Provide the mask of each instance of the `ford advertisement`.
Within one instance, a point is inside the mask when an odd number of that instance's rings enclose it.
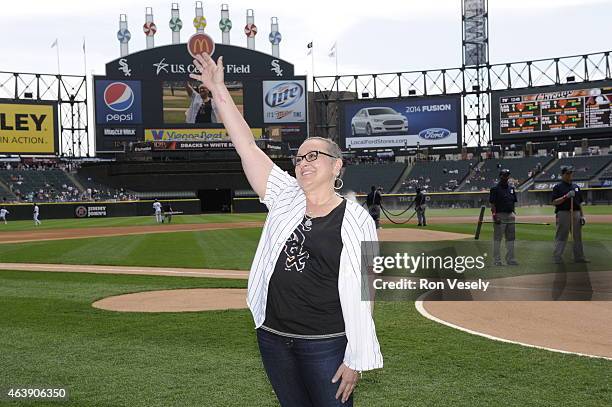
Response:
[[[404,147],[431,146],[459,145],[461,141],[461,103],[460,96],[454,97],[440,97],[397,99],[385,99],[351,102],[347,102],[344,106],[344,128],[345,148],[357,149],[370,148],[399,148]]]

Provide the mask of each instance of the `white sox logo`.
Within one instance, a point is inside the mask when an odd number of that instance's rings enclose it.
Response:
[[[117,69],[124,73],[124,76],[131,76],[131,69],[130,69],[126,59],[124,58],[123,58],[119,60],[119,65],[121,66]]]
[[[276,59],[275,59],[271,61],[271,71],[276,73],[276,76],[281,76],[283,75],[283,71],[280,66],[279,61]]]
[[[309,257],[309,252],[305,250],[303,246],[305,239],[304,232],[309,232],[312,228],[301,223],[285,244],[284,251],[287,256],[285,264],[285,271],[297,271],[301,273],[304,269],[306,264],[306,261]]]

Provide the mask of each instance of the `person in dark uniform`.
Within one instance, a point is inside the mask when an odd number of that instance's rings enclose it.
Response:
[[[162,222],[171,223],[172,220],[173,210],[170,204],[169,203],[166,205],[164,205],[163,212],[164,217],[162,221]]]
[[[424,191],[419,187],[415,188],[416,194],[414,201],[415,209],[417,217],[418,226],[427,226],[426,218],[425,214],[426,208],[426,199]]]
[[[493,249],[494,257],[494,263],[497,267],[502,265],[501,256],[501,243],[502,237],[505,237],[506,245],[506,261],[508,265],[518,265],[514,253],[515,231],[515,204],[517,200],[515,188],[509,184],[510,171],[507,169],[501,169],[499,176],[499,181],[496,186],[492,187],[490,191],[489,201],[491,205],[491,210],[494,223]]]
[[[562,263],[562,257],[567,241],[571,229],[572,232],[574,261],[577,263],[589,263],[584,255],[581,232],[582,226],[586,223],[582,209],[583,198],[580,188],[572,182],[574,170],[572,166],[561,166],[561,182],[554,186],[552,194],[552,204],[555,205],[556,223],[555,245],[553,256],[553,261],[558,264]]]
[[[380,219],[382,196],[380,190],[373,186],[372,185],[371,191],[368,195],[366,200],[366,204],[368,208],[369,212],[375,223],[377,229],[380,229]]]

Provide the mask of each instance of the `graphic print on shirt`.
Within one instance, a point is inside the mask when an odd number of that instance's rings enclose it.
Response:
[[[285,244],[284,251],[287,257],[285,264],[285,271],[299,271],[300,273],[305,269],[306,262],[310,255],[304,248],[305,237],[304,233],[311,231],[311,226],[307,226],[303,223],[300,223]]]

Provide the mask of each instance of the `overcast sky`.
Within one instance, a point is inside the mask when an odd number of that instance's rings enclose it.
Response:
[[[311,58],[306,56],[306,44],[313,40],[315,71],[317,75],[335,75],[335,61],[326,55],[334,42],[338,43],[339,72],[345,74],[414,70],[461,66],[461,0],[379,0],[375,1],[323,0],[296,1],[230,0],[228,4],[234,27],[231,33],[232,44],[246,46],[246,39],[242,31],[247,7],[255,10],[255,22],[259,29],[255,44],[258,50],[270,53],[270,44],[267,39],[271,17],[277,16],[283,40],[280,45],[281,57],[295,64],[297,74],[311,73]],[[171,32],[168,26],[172,1],[122,0],[91,1],[87,0],[21,0],[3,2],[0,20],[1,56],[0,71],[16,71],[53,73],[57,71],[56,51],[49,46],[58,37],[60,55],[61,73],[81,75],[84,71],[82,44],[84,37],[87,45],[87,70],[103,75],[105,63],[120,56],[117,35],[119,14],[127,14],[132,38],[129,44],[131,53],[145,48],[145,38],[142,28],[146,7],[152,7],[158,30],[155,39],[157,45],[171,44]],[[612,0],[489,0],[490,58],[493,63],[571,55],[612,49]],[[208,21],[206,32],[219,42],[222,36],[218,28],[221,2],[204,1],[204,15]],[[184,26],[181,33],[183,42],[195,31],[191,21],[195,14],[195,1],[180,1],[179,6]]]
[[[255,46],[260,51],[272,53],[268,37],[271,17],[278,17],[281,35],[280,56],[295,65],[295,74],[312,74],[312,59],[306,55],[306,45],[312,41],[314,45],[314,70],[316,75],[335,75],[335,59],[327,57],[331,46],[337,41],[339,74],[390,72],[460,67],[461,63],[461,0],[287,0],[283,1],[257,0],[228,0],[230,17],[233,22],[231,37],[232,45],[247,46],[243,30],[247,8],[254,9],[255,22],[259,29]],[[153,0],[15,0],[3,1],[0,13],[0,72],[57,73],[57,54],[51,44],[58,38],[61,74],[85,74],[82,46],[86,40],[87,73],[104,74],[104,64],[119,57],[119,43],[116,36],[120,14],[126,14],[132,37],[128,47],[132,53],[146,48],[142,28],[145,18],[145,7],[153,7],[154,20],[158,28],[155,38],[156,45],[171,44],[171,32],[168,25],[172,1]],[[612,50],[612,0],[489,0],[490,61],[497,63],[557,57]],[[221,3],[204,1],[204,15],[208,21],[207,33],[220,43],[221,35],[218,25]],[[192,20],[195,15],[195,1],[179,1],[180,14],[184,24],[180,37],[184,43],[194,31]],[[90,103],[90,131],[93,123]],[[1,91],[0,97],[8,97]]]

